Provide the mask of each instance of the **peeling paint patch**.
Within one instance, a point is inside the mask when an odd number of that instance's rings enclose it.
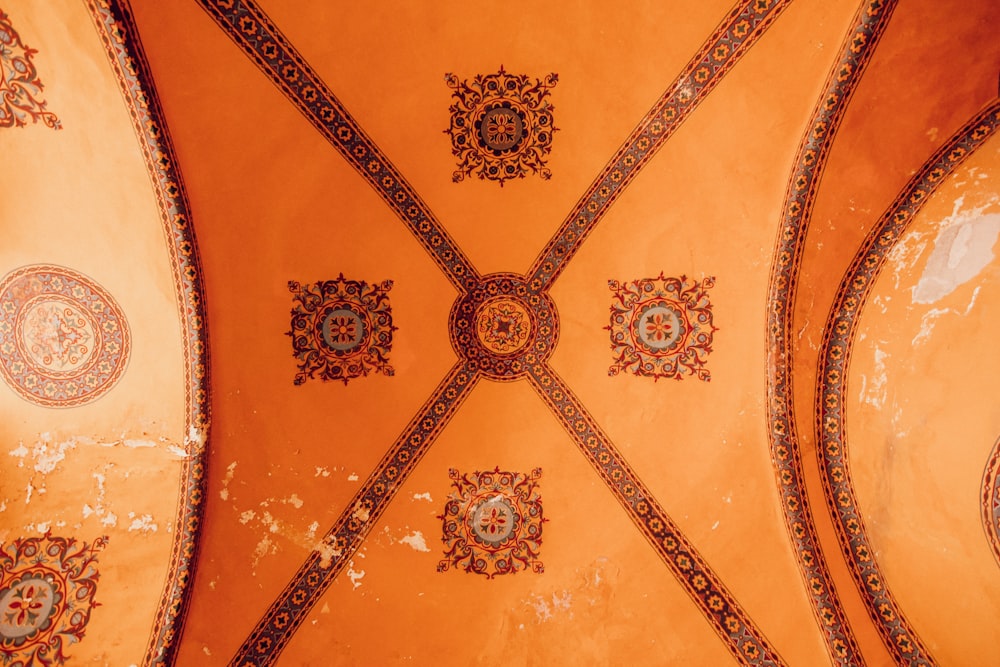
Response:
[[[229,499],[229,492],[228,487],[234,476],[236,468],[238,464],[237,461],[233,461],[227,466],[226,473],[222,481],[222,488],[220,491],[220,498],[225,501]]]
[[[424,500],[428,502],[433,502],[431,495],[428,491],[423,493],[415,494],[413,496],[413,500]]]
[[[291,504],[297,509],[301,509],[304,503],[297,495],[294,492],[291,496],[281,501],[286,504]]]
[[[934,242],[934,246],[919,281],[912,291],[912,303],[932,304],[951,293],[958,287],[976,277],[995,257],[993,250],[1000,232],[1000,214],[982,215],[983,211],[998,198],[988,204],[969,211],[961,211],[964,201],[964,195],[956,200],[952,214],[940,223],[940,230]]]
[[[876,346],[874,352],[874,365],[872,377],[862,376],[861,380],[860,401],[880,409],[884,406],[887,398],[887,368],[886,361],[889,355],[881,350]]]
[[[361,586],[361,579],[365,577],[366,573],[365,570],[356,571],[353,569],[354,565],[354,561],[352,559],[348,565],[347,576],[351,581],[354,591]]]
[[[416,551],[423,552],[430,552],[430,550],[427,546],[424,537],[420,531],[414,531],[414,532],[405,536],[399,540],[400,542],[408,545]]]
[[[940,309],[932,309],[925,313],[921,319],[921,329],[911,341],[912,346],[916,347],[925,343],[929,340],[938,319],[944,315],[949,314],[953,314],[961,316],[967,316],[972,310],[980,291],[981,287],[976,287],[968,305],[964,311],[959,311],[952,308]]]
[[[315,477],[321,477],[321,476],[325,478],[330,476],[330,472],[327,468],[323,467],[315,467]]]
[[[158,530],[158,526],[153,520],[152,516],[148,514],[144,514],[138,517],[134,512],[128,512],[128,518],[132,520],[128,528],[128,532],[136,531],[140,531],[145,534],[152,532],[156,532]]]
[[[351,473],[347,478],[348,482],[349,481],[355,482],[360,480],[359,476],[355,473]]]

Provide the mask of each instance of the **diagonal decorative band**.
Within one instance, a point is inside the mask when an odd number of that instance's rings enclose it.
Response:
[[[359,125],[319,76],[253,0],[197,0],[223,30],[257,65],[313,125],[375,190],[406,225],[454,285],[464,293],[466,282],[479,276],[466,256],[405,179]]]
[[[315,604],[357,550],[403,484],[479,380],[479,375],[465,364],[459,364],[454,367],[411,421],[325,536],[323,551],[313,551],[262,617],[229,664],[240,667],[263,667],[274,664],[285,646]]]
[[[874,555],[876,551],[871,542],[854,491],[847,450],[845,405],[847,377],[860,314],[890,253],[925,203],[946,178],[1000,127],[1000,100],[996,100],[956,132],[925,164],[897,197],[867,236],[842,280],[828,318],[820,351],[820,362],[815,410],[818,453],[821,457],[822,479],[828,505],[833,511],[840,546],[870,615],[884,642],[899,663],[913,665],[933,665],[934,660],[903,614]]]
[[[896,0],[865,0],[858,10],[843,44],[839,58],[832,68],[799,148],[787,189],[769,283],[768,368],[772,370],[768,377],[768,432],[785,522],[812,605],[831,656],[840,665],[860,666],[865,662],[838,596],[818,537],[806,487],[794,416],[793,387],[794,354],[791,330],[800,266],[814,201],[833,141],[854,92],[883,34],[896,5]]]
[[[646,164],[759,38],[789,4],[792,0],[742,0],[732,9],[622,145],[576,205],[535,261],[528,274],[533,289],[539,290],[551,285],[611,206]]]
[[[740,664],[761,666],[785,664],[750,618],[638,477],[582,404],[557,374],[545,364],[539,363],[530,368],[528,379],[534,389],[558,419],[598,474],[624,508],[633,522],[654,548]]]

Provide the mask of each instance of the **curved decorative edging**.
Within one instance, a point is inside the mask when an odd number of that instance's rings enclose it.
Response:
[[[789,180],[769,283],[768,312],[768,413],[770,448],[775,468],[785,522],[811,602],[831,656],[840,665],[865,665],[864,660],[838,596],[819,542],[805,483],[794,416],[792,318],[805,242],[816,196],[833,142],[849,103],[896,6],[896,0],[868,0],[860,6],[841,49],[841,55],[829,75],[797,153],[794,169]]]
[[[821,457],[822,481],[843,553],[870,615],[885,643],[898,662],[912,665],[932,665],[935,661],[907,621],[892,594],[877,562],[854,491],[847,453],[845,403],[847,376],[860,313],[889,254],[933,192],[963,161],[1000,127],[1000,100],[996,100],[961,128],[925,164],[897,197],[867,236],[842,280],[827,322],[821,349],[815,412],[816,418],[817,454]]]
[[[998,439],[994,446],[984,474],[982,488],[982,514],[983,526],[995,558],[1000,565],[1000,439]]]
[[[165,587],[158,606],[143,662],[143,666],[172,664],[187,611],[202,522],[207,443],[210,425],[208,336],[200,258],[190,218],[187,197],[173,148],[128,0],[85,0],[107,53],[129,112],[149,175],[164,227],[181,320],[185,361],[185,457],[181,474],[182,486],[175,524],[175,533]]]

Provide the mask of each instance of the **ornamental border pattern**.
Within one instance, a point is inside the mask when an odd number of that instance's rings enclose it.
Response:
[[[792,0],[745,0],[736,5],[720,23],[669,87],[640,122],[571,211],[556,233],[540,253],[526,274],[533,289],[543,289],[551,285],[615,201],[665,143],[789,5]]]
[[[847,376],[861,312],[891,251],[935,190],[960,164],[1000,127],[1000,100],[994,100],[939,148],[913,177],[866,236],[842,280],[826,323],[819,359],[815,412],[817,452],[822,458],[821,477],[842,552],[877,630],[897,661],[913,665],[932,665],[936,662],[906,619],[890,590],[876,558],[854,490],[847,451],[845,401]]]
[[[983,527],[988,541],[999,566],[1000,564],[1000,438],[994,445],[983,478],[981,503]]]
[[[180,498],[175,519],[175,532],[164,589],[157,607],[142,666],[173,664],[178,642],[187,614],[202,525],[208,438],[210,431],[208,332],[201,264],[187,196],[163,113],[128,0],[85,0],[122,93],[152,185],[164,229],[181,322],[185,365],[185,457],[182,465]]]
[[[894,11],[897,0],[871,0],[861,4],[844,39],[839,58],[831,69],[797,152],[794,168],[788,182],[769,283],[768,308],[768,368],[773,369],[768,375],[768,432],[784,520],[815,615],[831,656],[839,665],[865,665],[864,658],[836,591],[835,584],[820,543],[806,485],[794,415],[792,318],[805,242],[814,203],[833,142],[853,95]]]

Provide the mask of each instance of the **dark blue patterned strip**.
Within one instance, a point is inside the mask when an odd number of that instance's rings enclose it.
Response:
[[[827,320],[821,350],[815,413],[816,442],[822,457],[822,479],[827,502],[833,513],[841,549],[872,619],[887,647],[901,665],[934,665],[934,660],[903,614],[877,561],[854,490],[849,462],[845,412],[847,376],[861,312],[889,255],[916,215],[948,175],[1000,128],[1000,100],[996,100],[955,134],[919,170],[869,233],[844,276]]]
[[[197,0],[223,30],[258,66],[312,124],[375,190],[404,223],[460,292],[464,292],[468,281],[475,281],[479,275],[464,253],[405,179],[348,112],[316,72],[303,58],[258,5],[251,0]]]
[[[240,647],[230,664],[241,667],[261,667],[274,664],[285,646],[315,604],[358,549],[423,456],[478,382],[480,376],[465,363],[460,363],[454,367],[398,438],[324,538],[325,550],[312,552]]]
[[[182,463],[180,498],[164,591],[159,601],[142,665],[173,665],[180,636],[186,617],[200,541],[210,420],[208,328],[200,258],[186,193],[176,156],[134,19],[127,0],[85,0],[103,43],[128,110],[149,175],[165,232],[181,322],[185,368],[185,448],[187,455]]]
[[[785,664],[756,625],[669,516],[579,400],[557,374],[544,363],[531,366],[528,377],[532,386],[569,434],[588,461],[626,511],[633,522],[650,543],[724,642],[731,653],[741,664],[762,666]]]
[[[535,261],[528,274],[533,289],[540,290],[552,284],[610,207],[642,169],[709,93],[719,84],[726,74],[756,42],[792,0],[741,0],[718,26],[677,78],[633,131],[577,204]]]
[[[768,331],[768,415],[770,448],[775,466],[783,516],[814,611],[832,659],[839,665],[861,666],[865,662],[839,597],[818,537],[803,471],[793,401],[794,352],[791,329],[801,260],[814,202],[833,142],[855,90],[888,24],[897,0],[865,0],[858,10],[843,43],[839,58],[832,68],[799,147],[794,168],[789,179],[769,282]]]

